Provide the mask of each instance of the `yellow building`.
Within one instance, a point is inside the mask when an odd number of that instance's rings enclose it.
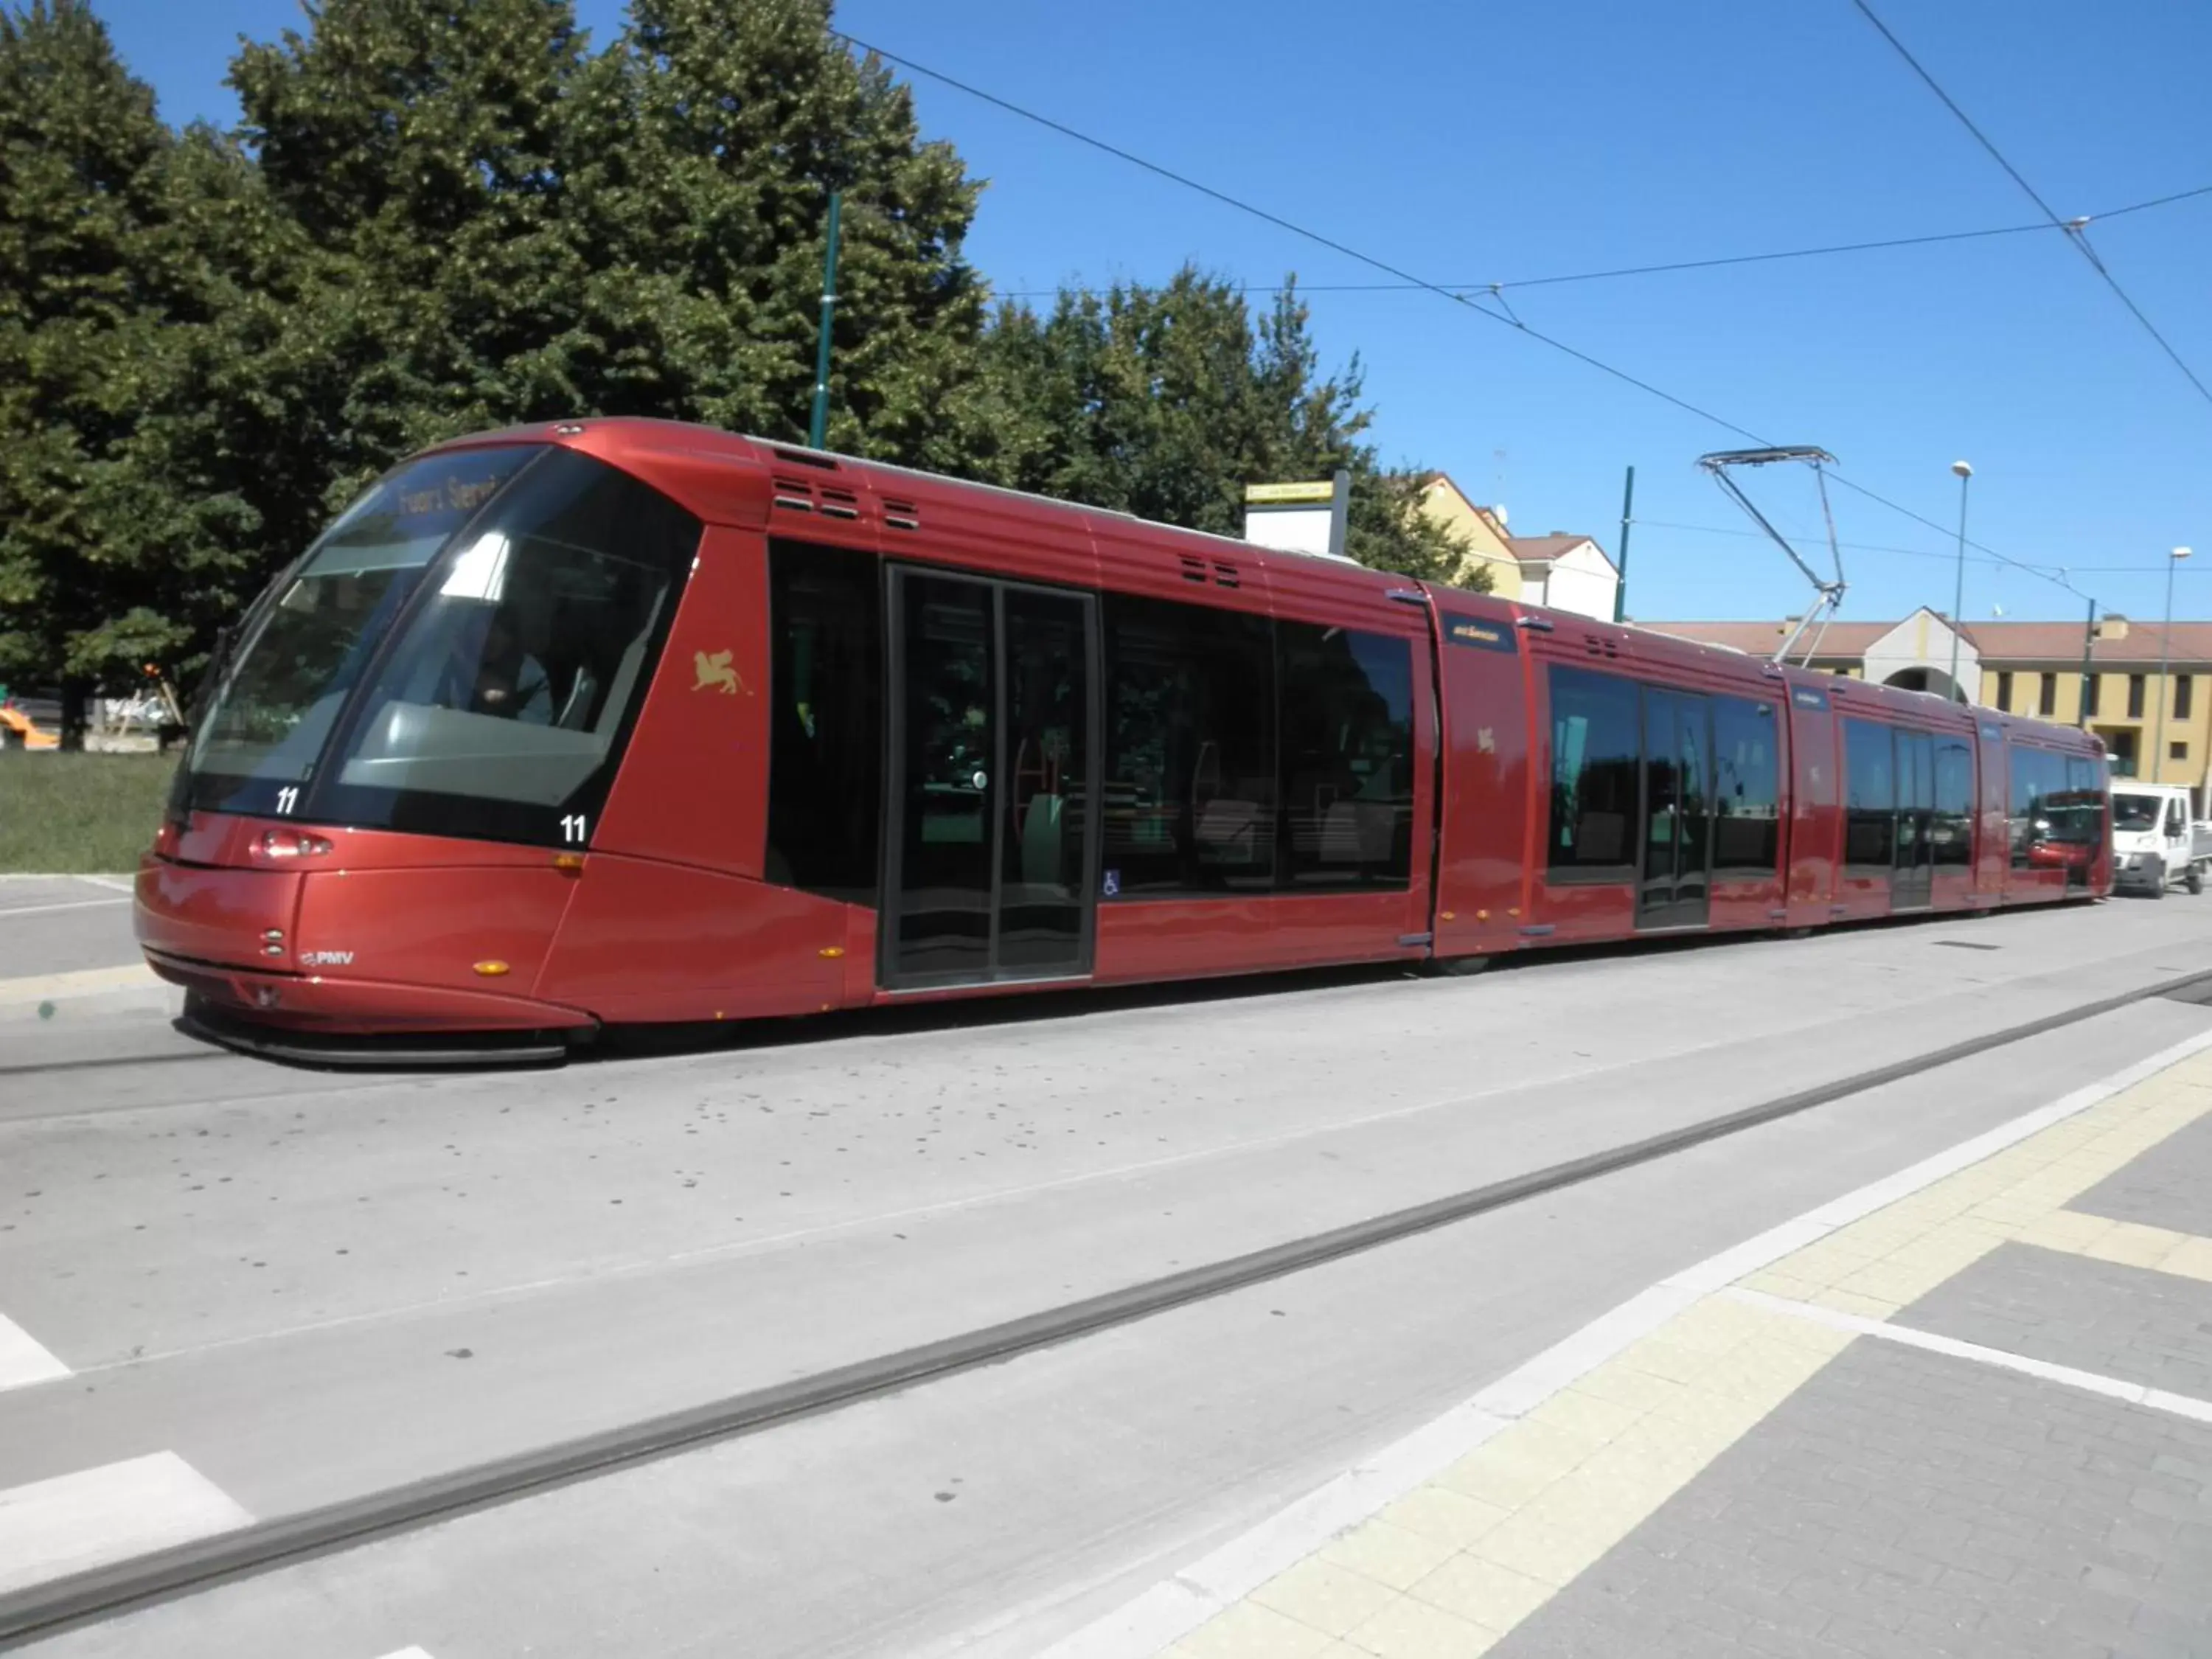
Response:
[[[1504,508],[1474,504],[1445,473],[1431,474],[1420,494],[1420,511],[1432,521],[1462,538],[1468,550],[1453,580],[1467,586],[1480,571],[1489,574],[1491,593],[1498,597],[1608,621],[1613,618],[1620,573],[1593,538],[1567,532],[1520,538],[1508,532]]]
[[[1959,679],[1983,706],[2091,730],[2104,741],[2117,774],[2189,787],[2197,793],[2198,811],[2207,809],[2208,763],[2212,763],[2212,622],[2142,623],[2116,615],[2101,619],[2087,644],[2087,695],[2085,707],[2083,623],[2004,621],[1978,623],[1957,631]],[[1924,607],[1900,623],[1833,623],[1823,633],[1816,623],[1790,655],[1818,669],[1941,694],[1948,686],[1953,631],[1946,617]],[[1664,633],[1771,657],[1788,631],[1789,623],[1670,622],[1640,624]]]
[[[1498,510],[1474,503],[1445,473],[1432,475],[1420,490],[1421,512],[1430,520],[1465,539],[1468,551],[1455,581],[1464,586],[1478,568],[1489,572],[1492,593],[1502,599],[1518,599],[1522,594],[1520,567],[1504,520]]]

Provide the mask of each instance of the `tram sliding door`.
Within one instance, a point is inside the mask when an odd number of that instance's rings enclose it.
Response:
[[[1709,921],[1711,764],[1710,702],[1705,696],[1647,686],[1643,689],[1644,830],[1637,925],[1642,930],[1704,926]]]
[[[1891,885],[1891,907],[1898,910],[1927,908],[1931,903],[1934,850],[1934,738],[1930,734],[1899,730],[1894,732],[1897,824]]]
[[[885,914],[880,966],[883,983],[894,988],[1083,975],[1090,972],[1094,934],[1097,708],[1095,600],[1087,596],[896,567],[890,572],[890,705]]]

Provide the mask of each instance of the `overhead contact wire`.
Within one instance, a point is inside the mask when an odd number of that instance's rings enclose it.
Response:
[[[1473,313],[1520,333],[1637,390],[1763,447],[1774,447],[1776,441],[1505,314],[1486,309],[1470,297],[1213,186],[951,75],[874,45],[845,31],[833,30],[832,34],[854,48],[968,95],[1395,279],[1409,287],[1432,293]],[[1833,471],[1828,477],[1865,497],[1939,532],[1944,527]],[[1999,561],[2077,593],[2069,585],[1976,542],[1966,544]]]
[[[2045,215],[2051,225],[2061,230],[2138,323],[2208,404],[2212,404],[2212,390],[2208,387],[2114,276],[2087,238],[2087,217],[2070,222],[2061,218],[2028,180],[1873,10],[1867,0],[1851,0],[1856,8],[1891,46],[1929,89]]]

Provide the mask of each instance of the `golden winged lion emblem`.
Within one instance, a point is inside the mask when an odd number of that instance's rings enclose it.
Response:
[[[750,694],[732,666],[733,650],[725,650],[711,654],[702,651],[694,653],[696,677],[693,691],[715,689],[724,695],[734,696],[744,690]]]

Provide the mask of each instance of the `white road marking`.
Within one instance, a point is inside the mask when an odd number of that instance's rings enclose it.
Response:
[[[1832,1328],[2039,1378],[2075,1389],[2212,1423],[2212,1402],[2122,1379],[1919,1329],[1738,1286],[1724,1293],[1749,1305],[1802,1319]]]
[[[1650,1286],[1437,1418],[1108,1614],[1045,1650],[1039,1659],[1149,1659],[1346,1531],[1417,1487],[1694,1302],[1844,1226],[2084,1110],[2211,1046],[2212,1032],[2207,1030],[1901,1171],[1820,1206]],[[2212,1414],[2212,1404],[2100,1378],[2142,1403],[2182,1415]],[[988,1626],[1000,1630],[1066,1600],[1055,1595]],[[930,1652],[951,1653],[984,1632],[973,1630]],[[1873,1334],[1895,1336],[1899,1329],[1864,1320]],[[2094,1376],[2051,1366],[2066,1378]],[[1816,1308],[1822,1319],[1851,1320]]]
[[[114,897],[15,907],[0,906],[0,919],[18,916],[75,910],[90,908],[106,908],[131,903],[130,898]]]
[[[7,1317],[0,1315],[0,1391],[70,1376],[71,1369]]]
[[[100,874],[81,874],[74,875],[73,879],[135,896],[135,883],[130,877]]]
[[[0,1006],[161,985],[162,981],[143,963],[137,964],[47,974],[0,980]]]
[[[431,1656],[424,1650],[418,1646],[410,1647],[384,1656],[382,1659],[431,1659]]]
[[[68,1574],[249,1524],[253,1516],[173,1453],[160,1453],[0,1491],[0,1593],[10,1592]]]

